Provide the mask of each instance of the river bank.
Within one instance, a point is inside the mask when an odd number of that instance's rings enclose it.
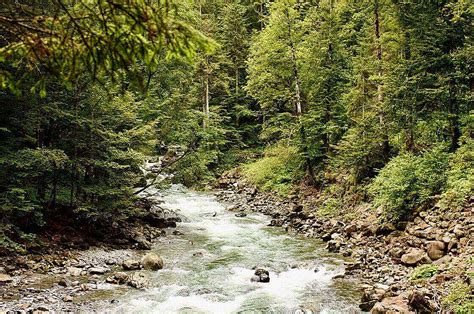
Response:
[[[360,309],[374,313],[421,313],[452,312],[447,301],[462,302],[460,293],[467,294],[467,300],[472,297],[473,271],[472,257],[474,252],[472,235],[474,234],[474,208],[470,207],[454,212],[443,212],[435,208],[419,212],[413,220],[400,223],[396,225],[389,223],[379,224],[376,212],[367,207],[363,208],[349,216],[338,219],[316,216],[309,196],[305,197],[303,193],[291,199],[283,199],[274,194],[262,192],[250,185],[234,171],[221,178],[219,185],[223,190],[218,193],[219,200],[232,204],[245,204],[241,208],[229,205],[229,209],[247,212],[256,211],[272,216],[271,226],[283,226],[288,232],[302,235],[309,238],[317,238],[325,241],[327,250],[350,258],[351,262],[345,263],[345,274],[340,277],[361,278],[364,290],[360,303]],[[461,292],[456,290],[461,284],[469,288]]]
[[[294,302],[286,306],[303,304],[315,312],[321,311],[321,304],[337,312],[342,306],[352,313],[367,311],[374,313],[430,313],[443,311],[443,299],[452,292],[453,285],[460,282],[471,284],[469,258],[472,254],[472,208],[455,213],[420,212],[415,220],[399,226],[377,224],[375,215],[367,215],[366,219],[338,220],[315,216],[307,198],[282,199],[273,194],[264,193],[246,183],[237,176],[222,177],[220,184],[221,188],[214,193],[196,193],[185,190],[170,191],[165,198],[165,210],[179,215],[165,220],[167,224],[153,224],[159,219],[142,221],[138,225],[125,227],[122,238],[105,238],[84,250],[76,241],[76,248],[57,249],[47,253],[13,257],[2,259],[0,282],[0,311],[59,311],[82,312],[114,310],[128,312],[138,308],[147,311],[157,308],[166,308],[171,312],[177,312],[183,306],[209,311],[223,305],[231,312],[238,309],[247,301],[251,308],[261,306],[262,295],[272,295],[271,303],[278,303],[280,289],[286,293],[291,289],[302,289],[312,282],[319,282],[318,290],[325,291],[323,296],[317,293],[311,297],[318,304],[296,301],[301,297],[296,293]],[[270,269],[270,278],[278,278],[278,284],[257,289],[250,281],[253,268],[259,266]],[[141,260],[148,252],[156,252],[163,256],[165,270],[156,272],[142,269]],[[230,276],[236,280],[231,292],[226,291],[226,278]],[[328,293],[340,303],[332,304],[323,303]],[[214,277],[213,283],[203,283],[203,277]],[[421,265],[429,265],[425,272],[419,270]],[[284,237],[285,231],[296,236]],[[272,218],[253,214],[256,212],[264,214]],[[156,299],[157,293],[166,297]],[[346,299],[340,296],[349,293]]]
[[[194,192],[181,188],[173,188],[162,195],[164,207],[183,216],[183,221],[174,228],[161,229],[148,226],[144,228],[157,236],[149,240],[151,244],[150,250],[139,250],[135,247],[115,248],[108,246],[96,247],[85,250],[67,250],[57,254],[30,255],[18,258],[3,267],[8,276],[2,279],[0,311],[12,310],[27,312],[69,311],[74,312],[160,312],[173,313],[185,310],[209,313],[231,313],[241,311],[272,311],[303,310],[330,313],[358,313],[359,285],[357,280],[340,277],[344,270],[343,258],[338,254],[324,252],[322,241],[287,235],[282,228],[267,227],[271,220],[262,214],[249,212],[244,215],[237,215],[227,210],[227,205],[220,203],[212,193]],[[158,271],[145,268],[142,259],[149,253],[159,253],[163,262],[163,269]],[[268,272],[269,282],[253,282],[254,272],[261,267]],[[245,208],[245,204],[233,203],[230,207]]]

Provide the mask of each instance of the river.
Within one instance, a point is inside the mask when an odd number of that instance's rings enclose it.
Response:
[[[321,243],[316,240],[287,235],[281,228],[268,227],[269,217],[256,213],[249,213],[247,217],[237,218],[233,212],[226,211],[224,204],[219,203],[213,195],[209,193],[191,191],[180,186],[176,185],[157,196],[164,201],[164,207],[178,212],[186,218],[177,228],[183,233],[177,236],[161,238],[153,250],[164,259],[165,269],[155,272],[149,272],[150,289],[129,291],[120,297],[120,303],[109,309],[111,313],[293,313],[358,313],[358,302],[357,285],[353,282],[332,278],[343,271],[342,260],[336,256],[325,253]],[[270,273],[270,283],[258,283],[250,281],[256,266],[267,269]]]

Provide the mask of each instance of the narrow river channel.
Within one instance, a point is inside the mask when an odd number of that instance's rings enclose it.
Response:
[[[258,213],[249,213],[247,217],[237,218],[234,213],[225,210],[225,205],[217,201],[212,194],[191,191],[179,186],[174,186],[159,196],[164,202],[163,206],[178,212],[187,219],[177,226],[182,235],[163,238],[154,249],[164,260],[165,269],[149,273],[151,286],[148,290],[131,291],[121,297],[120,303],[111,307],[109,312],[134,313],[358,313],[356,283],[332,278],[343,271],[342,260],[337,257],[325,253],[321,243],[315,240],[288,235],[281,228],[267,227],[270,218]],[[270,283],[250,282],[255,267],[266,268],[270,273]]]

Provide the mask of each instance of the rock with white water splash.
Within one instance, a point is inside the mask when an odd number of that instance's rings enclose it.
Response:
[[[269,272],[266,270],[262,268],[259,268],[255,270],[254,276],[251,277],[251,281],[253,282],[257,282],[268,283],[270,280]]]
[[[149,270],[153,270],[155,271],[163,268],[163,261],[160,256],[159,256],[155,253],[147,253],[141,260],[141,264],[144,269]]]

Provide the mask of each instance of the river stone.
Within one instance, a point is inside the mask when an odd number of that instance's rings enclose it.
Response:
[[[108,270],[106,268],[102,267],[91,267],[93,268],[89,268],[88,271],[90,274],[99,275],[105,274]]]
[[[251,277],[251,281],[254,282],[258,282],[267,283],[270,281],[269,272],[266,270],[261,268],[257,268],[254,274],[255,275]]]
[[[140,262],[136,260],[130,259],[123,261],[122,266],[123,269],[126,270],[136,270],[140,269]]]
[[[13,278],[10,276],[6,274],[0,274],[0,284],[3,284],[8,283],[13,281]]]
[[[135,241],[138,248],[138,249],[147,250],[151,250],[152,245],[150,241],[147,240],[144,236],[140,235],[132,239]]]
[[[394,297],[390,297],[384,298],[381,302],[377,302],[370,311],[371,314],[384,314],[391,313],[410,314],[414,312],[410,311],[406,300],[401,296],[396,296]]]
[[[436,313],[438,309],[436,304],[428,298],[425,298],[425,294],[423,292],[416,290],[410,292],[408,297],[409,301],[409,305],[414,309],[415,309],[417,313]]]
[[[160,256],[159,256],[155,253],[147,253],[141,260],[141,264],[144,269],[149,270],[155,270],[155,271],[163,268],[163,261]]]
[[[69,274],[74,277],[80,276],[83,270],[83,269],[76,267],[68,267],[67,269]]]
[[[456,236],[458,238],[462,238],[465,234],[465,232],[462,226],[458,224],[454,227],[453,232]]]
[[[148,286],[148,280],[144,273],[138,272],[134,272],[129,278],[128,285],[135,288],[140,289],[144,288]]]
[[[443,257],[445,253],[444,254],[445,245],[443,242],[439,241],[430,241],[429,243],[428,241],[427,252],[428,256],[433,260],[437,260],[442,257]]]
[[[402,255],[401,260],[403,264],[411,266],[415,266],[419,264],[422,264],[431,262],[431,261],[428,256],[423,250],[415,248],[411,248],[409,252]]]

